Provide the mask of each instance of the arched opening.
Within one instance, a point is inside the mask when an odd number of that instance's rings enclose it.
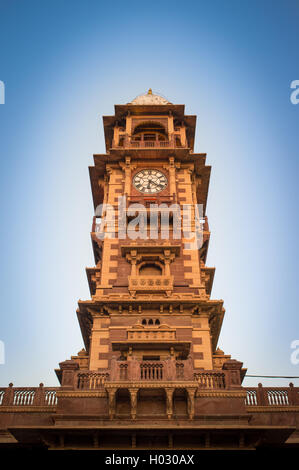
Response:
[[[148,323],[149,325],[153,325],[153,320],[151,319],[149,319]]]
[[[146,263],[141,266],[139,270],[139,274],[142,276],[161,276],[162,274],[162,268],[158,265],[154,263]]]
[[[117,418],[126,418],[130,417],[131,409],[131,402],[130,395],[128,389],[118,389],[115,396],[116,414]]]
[[[132,135],[132,140],[135,141],[166,141],[168,138],[165,128],[160,123],[150,121],[142,123],[135,127],[134,131]]]
[[[142,325],[146,325],[147,323],[146,319],[143,319],[142,321]]]
[[[173,394],[173,411],[174,417],[187,417],[188,415],[188,398],[187,391],[184,389],[175,389],[174,393]]]
[[[159,319],[156,319],[155,321],[155,325],[160,325],[160,323]]]

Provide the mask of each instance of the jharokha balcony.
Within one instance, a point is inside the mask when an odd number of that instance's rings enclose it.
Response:
[[[131,137],[127,135],[121,136],[118,141],[113,141],[112,148],[118,149],[121,148],[137,149],[158,148],[188,148],[187,143],[184,144],[181,139],[181,136],[175,134],[169,137],[161,139],[158,135],[152,136],[147,137],[142,135],[140,138],[136,137]]]

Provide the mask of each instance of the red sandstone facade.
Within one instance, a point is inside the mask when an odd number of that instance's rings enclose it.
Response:
[[[52,449],[252,449],[262,445],[281,445],[299,442],[299,389],[292,386],[288,388],[244,388],[241,383],[246,373],[243,364],[216,348],[224,315],[223,301],[210,299],[215,269],[205,266],[210,234],[205,212],[211,168],[206,165],[206,154],[193,154],[196,117],[185,115],[183,105],[174,105],[150,91],[125,105],[115,105],[115,116],[104,116],[106,154],[94,155],[94,166],[89,168],[95,210],[100,204],[109,204],[117,216],[125,217],[126,235],[120,236],[120,225],[111,221],[105,224],[98,215],[94,216],[91,237],[96,267],[86,269],[92,299],[79,302],[77,313],[85,346],[77,355],[61,363],[56,373],[61,386],[50,388],[38,387],[0,388],[0,447],[41,446]],[[171,213],[168,239],[162,236],[163,221],[160,210],[156,219],[158,237],[152,240],[149,232],[150,205],[163,203],[166,208],[173,204],[194,208],[197,203],[203,206],[203,239],[199,249],[188,249],[182,226],[180,239],[173,237],[175,218]],[[133,216],[129,206],[135,203],[144,204],[147,239],[133,238],[130,227]],[[118,199],[126,195],[126,207],[118,214]],[[114,237],[99,238],[99,226],[107,234],[114,230]]]

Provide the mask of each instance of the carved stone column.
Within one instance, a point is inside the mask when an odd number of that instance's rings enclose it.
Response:
[[[122,162],[119,164],[122,169],[124,172],[124,193],[126,196],[130,195],[131,191],[131,173],[132,169],[131,162],[131,158],[128,156],[126,156],[125,159],[125,163],[122,163]]]
[[[194,405],[196,388],[189,388],[187,389],[188,397],[188,411],[189,419],[193,419],[194,417]]]
[[[137,399],[138,389],[134,389],[130,388],[129,390],[131,401],[131,417],[132,419],[136,419],[137,411]]]
[[[169,179],[170,193],[172,197],[175,193],[176,195],[176,180],[175,175],[176,171],[174,161],[174,157],[170,157],[169,160],[169,164],[168,168],[169,174]]]
[[[171,419],[173,414],[173,396],[174,388],[167,388],[166,390],[165,388],[166,396],[166,412],[168,419]]]
[[[107,388],[108,398],[108,404],[109,418],[112,419],[115,417],[116,408],[116,404],[115,397],[117,389],[115,388],[109,388],[108,390]]]

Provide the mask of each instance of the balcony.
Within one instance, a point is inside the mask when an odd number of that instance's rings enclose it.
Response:
[[[159,140],[157,136],[156,140],[152,139],[148,140],[143,138],[139,139],[134,138],[127,135],[123,137],[120,137],[119,142],[113,141],[112,146],[113,149],[120,149],[124,148],[133,149],[147,149],[160,148],[158,149],[165,148],[188,148],[187,144],[184,145],[182,144],[180,135],[175,134],[166,140]]]
[[[142,383],[166,381],[194,381],[192,362],[189,360],[184,360],[178,361],[169,358],[165,360],[155,361],[146,360],[142,361],[136,359],[132,359],[127,361],[120,361],[116,360],[112,361],[111,382],[133,381]]]

